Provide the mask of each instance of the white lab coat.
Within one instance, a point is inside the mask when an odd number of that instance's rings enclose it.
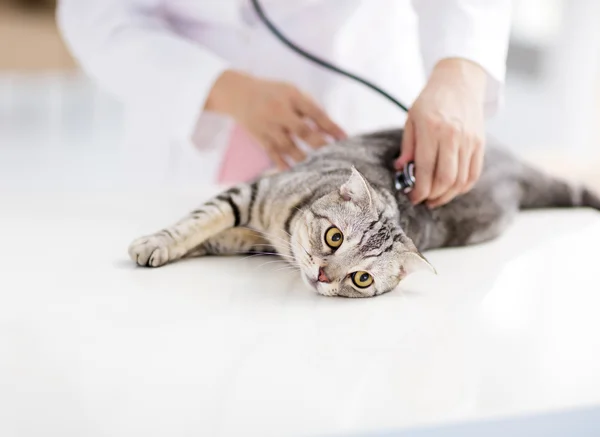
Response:
[[[59,0],[56,17],[67,44],[84,70],[125,105],[127,116],[124,164],[141,179],[151,177],[157,180],[191,182],[213,182],[219,169],[232,125],[230,119],[201,111],[212,84],[223,70],[234,67],[258,75],[291,82],[312,95],[349,134],[385,127],[403,125],[405,117],[401,111],[372,91],[314,65],[292,52],[275,39],[256,18],[249,0]],[[510,24],[511,0],[261,0],[266,12],[287,36],[305,48],[376,82],[409,106],[417,96],[434,64],[444,57],[459,56],[479,63],[488,74],[486,109],[488,116],[495,112],[501,101]]]

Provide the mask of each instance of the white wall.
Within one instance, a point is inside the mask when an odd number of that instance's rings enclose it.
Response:
[[[489,122],[489,132],[517,149],[540,149],[586,155],[597,152],[600,138],[597,126],[600,120],[598,82],[599,75],[598,60],[600,49],[600,2],[593,0],[515,0],[512,47],[510,52],[505,105],[501,113]],[[530,69],[537,64],[538,69]],[[533,62],[539,56],[539,62]]]

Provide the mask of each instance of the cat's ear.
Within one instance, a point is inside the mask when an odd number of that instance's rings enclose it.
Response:
[[[421,271],[428,271],[433,273],[437,275],[437,271],[433,266],[419,251],[415,249],[416,250],[409,250],[402,253],[400,257],[400,278],[401,280],[414,273]]]
[[[352,165],[350,178],[340,187],[340,194],[345,201],[352,201],[356,203],[371,205],[373,202],[373,196],[374,194],[370,186],[366,180],[356,168]]]

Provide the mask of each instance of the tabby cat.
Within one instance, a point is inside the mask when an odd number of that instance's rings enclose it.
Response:
[[[177,223],[154,234],[137,239],[129,246],[129,256],[140,266],[158,267],[185,257],[269,252],[278,254],[299,267],[304,282],[323,296],[370,297],[392,291],[403,278],[420,269],[435,271],[421,252],[435,248],[472,245],[494,239],[507,227],[519,209],[559,207],[589,207],[600,210],[600,199],[588,190],[566,183],[530,167],[494,145],[488,145],[482,175],[472,190],[441,207],[432,210],[423,205],[413,206],[405,195],[395,191],[393,161],[398,155],[403,131],[398,129],[357,136],[322,148],[288,171],[263,176],[251,183],[239,184],[210,199]]]

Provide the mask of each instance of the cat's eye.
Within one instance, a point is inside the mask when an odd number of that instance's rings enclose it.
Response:
[[[325,241],[327,245],[332,249],[336,249],[340,247],[343,241],[343,234],[338,228],[334,227],[329,227],[325,233]]]
[[[366,288],[370,286],[373,282],[373,278],[372,275],[367,272],[363,271],[357,271],[359,272],[354,272],[351,276],[353,283],[359,288]]]

